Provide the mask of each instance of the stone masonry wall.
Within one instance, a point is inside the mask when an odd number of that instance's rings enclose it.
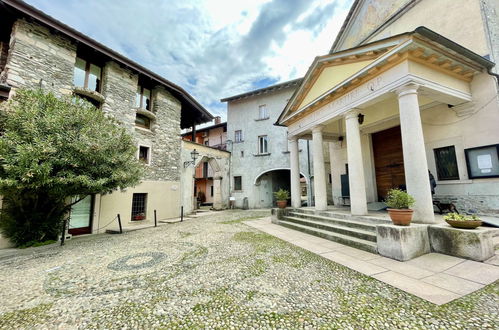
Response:
[[[143,180],[180,181],[180,122],[181,104],[162,85],[153,90],[153,110],[157,118],[152,123],[151,130],[142,129],[135,126],[135,98],[138,82],[138,75],[114,62],[110,61],[103,68],[103,74],[101,94],[105,98],[101,109],[121,122],[133,135],[137,145],[149,146],[151,153],[151,163]],[[76,58],[76,47],[71,41],[53,33],[47,28],[19,19],[14,25],[9,50],[6,68],[2,74],[7,83],[14,87],[39,88],[41,83],[43,89],[59,95],[73,93],[73,83],[74,65]]]
[[[9,49],[9,54],[5,71],[3,74],[7,83],[15,88],[20,87],[33,88],[37,88],[41,86],[46,90],[54,92],[56,95],[65,94],[70,94],[72,91],[73,79],[73,70],[76,54],[76,46],[70,41],[52,33],[47,28],[22,20],[17,20],[14,25],[11,37]]]
[[[461,214],[475,214],[493,216],[499,216],[499,201],[497,200],[497,196],[484,195],[435,195],[433,200],[437,200],[443,203],[453,203]]]

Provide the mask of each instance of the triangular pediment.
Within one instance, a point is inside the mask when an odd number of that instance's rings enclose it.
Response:
[[[323,66],[320,70],[314,83],[308,90],[298,108],[301,108],[307,105],[336,85],[372,63],[375,59],[367,60],[338,65]]]

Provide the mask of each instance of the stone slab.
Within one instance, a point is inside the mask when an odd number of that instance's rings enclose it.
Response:
[[[441,288],[407,276],[391,271],[382,273],[371,276],[383,282],[391,285],[404,291],[431,302],[435,304],[440,305],[447,303],[462,296],[453,292]]]
[[[378,258],[380,258],[380,255],[369,252],[351,247],[349,246],[345,246],[336,250],[344,254],[354,258],[362,261],[366,261]]]
[[[434,285],[449,291],[462,295],[466,295],[482,288],[484,285],[458,277],[451,275],[443,273],[438,273],[422,279],[422,281],[429,284]]]
[[[482,284],[487,285],[499,280],[499,267],[496,266],[469,260],[467,260],[445,271],[444,273],[459,277],[468,280]]]
[[[404,275],[416,279],[421,279],[435,274],[434,272],[418,267],[411,265],[406,262],[403,262],[391,259],[391,258],[382,257],[375,259],[369,261],[370,263],[386,268],[390,270]]]
[[[494,255],[494,250],[492,238],[494,230],[481,227],[474,229],[462,229],[454,228],[446,224],[439,224],[437,225],[433,225],[428,228],[430,243],[432,251],[449,255],[460,257],[477,261],[483,261],[489,259]]]
[[[325,253],[320,255],[323,257],[338,263],[349,268],[359,272],[366,275],[370,276],[389,271],[382,267],[366,262],[362,260],[356,259],[350,256],[337,251],[336,251]]]
[[[430,252],[430,243],[428,233],[428,225],[420,224],[412,224],[409,226],[398,226],[391,224],[380,224],[376,226],[377,238],[377,244],[378,252],[380,255],[401,261],[406,261]]]
[[[406,263],[408,264],[428,270],[435,272],[442,272],[461,263],[466,260],[455,257],[442,254],[434,253],[430,253],[411,260]]]

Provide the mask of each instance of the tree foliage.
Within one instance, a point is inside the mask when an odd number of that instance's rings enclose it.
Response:
[[[50,93],[45,93],[39,90],[17,90],[15,97],[0,106],[0,192],[3,196],[4,206],[0,223],[0,230],[17,245],[32,241],[37,241],[56,238],[62,220],[71,207],[68,201],[71,197],[83,197],[90,194],[106,193],[136,185],[139,181],[144,168],[136,158],[136,148],[132,137],[118,121],[108,117],[101,111],[82,99],[67,97],[59,98]]]

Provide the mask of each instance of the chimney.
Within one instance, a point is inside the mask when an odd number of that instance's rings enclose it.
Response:
[[[221,118],[220,116],[216,116],[214,119],[214,124],[216,125],[221,123]]]

